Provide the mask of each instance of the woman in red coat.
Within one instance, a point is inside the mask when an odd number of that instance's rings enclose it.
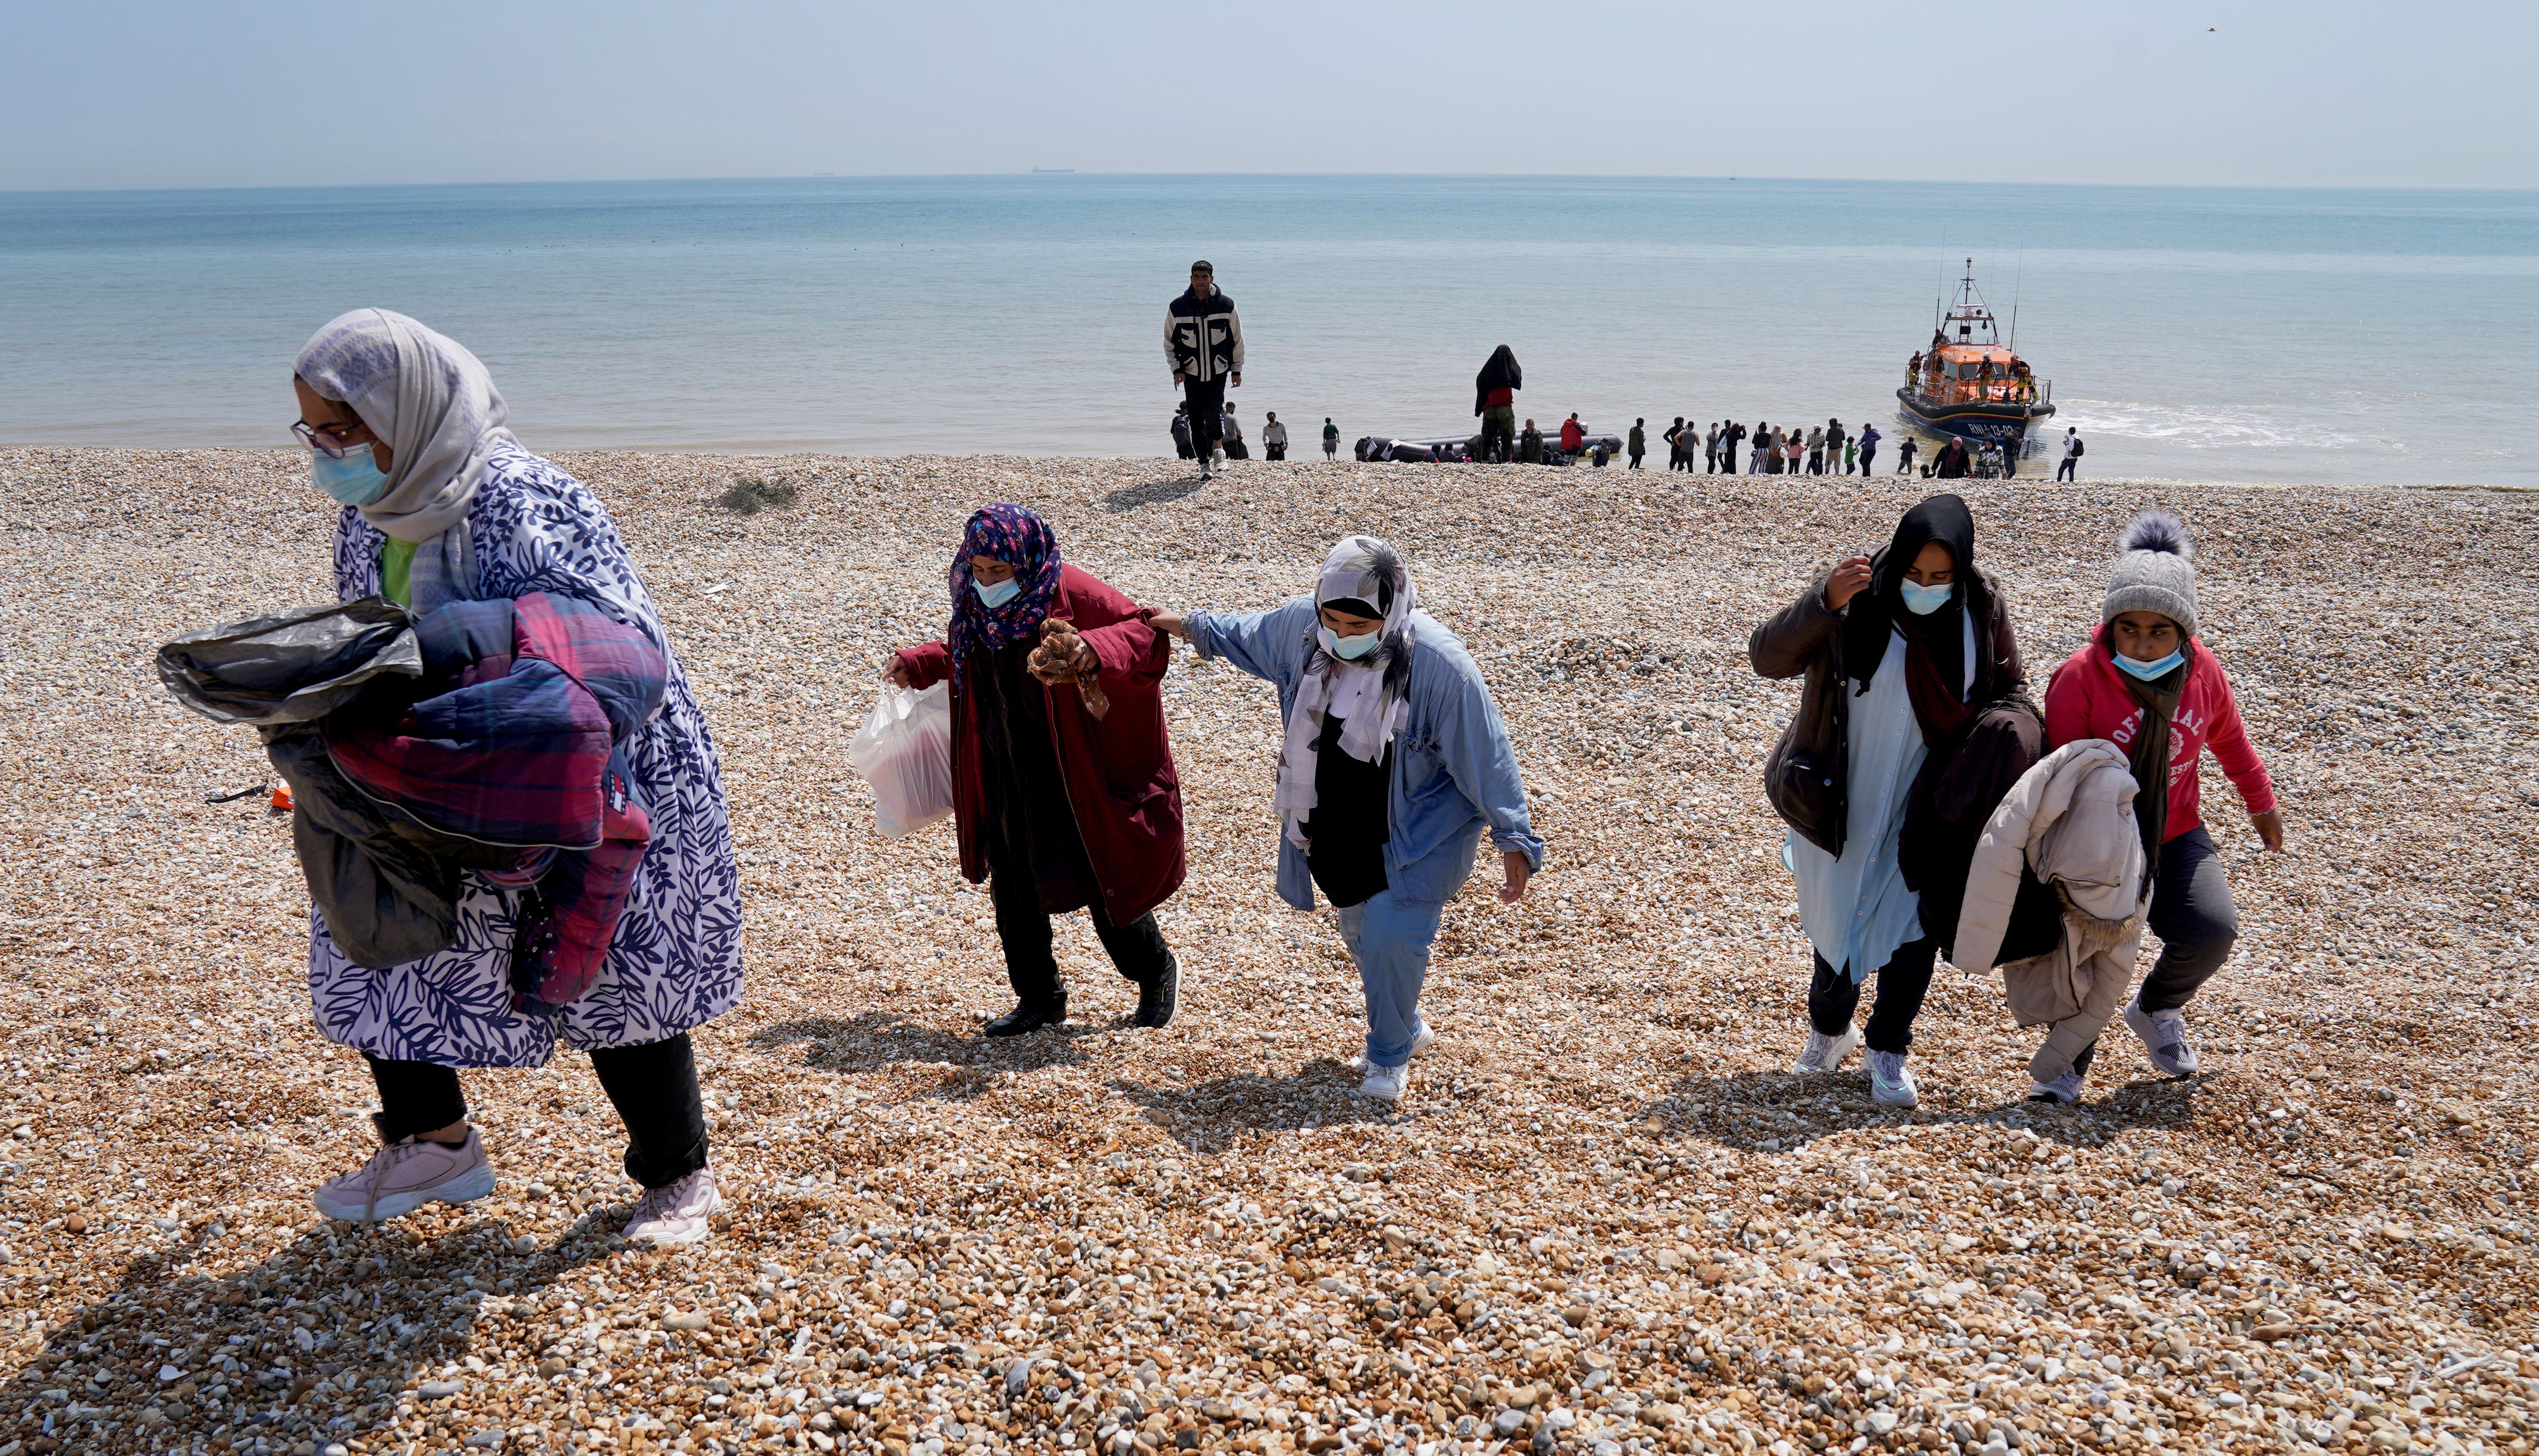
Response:
[[[988,880],[1016,1009],[987,1026],[989,1036],[1018,1035],[1064,1021],[1066,993],[1053,955],[1052,915],[1088,907],[1099,938],[1121,973],[1142,988],[1134,1025],[1164,1026],[1177,1008],[1178,968],[1151,912],[1182,884],[1185,873],[1182,805],[1158,690],[1171,658],[1170,642],[1130,599],[1080,568],[1065,564],[1047,523],[1023,506],[998,503],[974,513],[948,574],[953,607],[946,639],[899,650],[883,670],[886,682],[919,689],[950,678],[955,817],[962,871],[973,884]],[[1070,624],[1074,634],[1055,633],[1037,665],[1033,659],[1050,622]]]

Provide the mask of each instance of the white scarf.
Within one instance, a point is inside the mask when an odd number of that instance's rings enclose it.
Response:
[[[488,456],[500,444],[516,440],[506,427],[507,408],[482,363],[464,347],[404,315],[373,307],[342,314],[318,330],[301,350],[294,371],[321,397],[347,404],[393,452],[388,489],[376,502],[358,508],[369,523],[397,540],[422,544],[464,522]]]
[[[1368,536],[1349,536],[1335,547],[1322,567],[1314,595],[1315,620],[1307,629],[1304,675],[1285,728],[1274,801],[1289,842],[1306,848],[1304,827],[1317,804],[1316,776],[1326,718],[1336,711],[1345,720],[1338,745],[1361,762],[1378,762],[1407,717],[1407,687],[1415,639],[1410,620],[1416,596],[1402,557],[1386,543]],[[1318,612],[1323,604],[1347,598],[1375,605],[1384,613],[1376,649],[1354,662],[1341,661],[1326,649]]]

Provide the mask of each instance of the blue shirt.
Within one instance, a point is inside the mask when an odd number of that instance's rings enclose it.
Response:
[[[1425,613],[1413,611],[1410,622],[1416,638],[1406,695],[1408,714],[1395,741],[1385,863],[1392,897],[1403,905],[1440,905],[1456,893],[1470,876],[1483,829],[1501,852],[1522,852],[1533,870],[1541,869],[1544,845],[1532,829],[1521,777],[1504,727],[1475,665],[1458,637]],[[1190,638],[1202,659],[1219,659],[1276,686],[1282,730],[1300,689],[1309,633],[1317,623],[1312,602],[1300,599],[1267,612],[1239,615],[1193,611],[1185,619]],[[1313,885],[1304,852],[1280,834],[1277,887],[1281,898],[1298,909],[1314,908]]]

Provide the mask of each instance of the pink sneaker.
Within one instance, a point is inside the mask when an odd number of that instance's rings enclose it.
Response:
[[[712,1168],[706,1166],[668,1187],[647,1190],[623,1232],[624,1239],[661,1245],[683,1245],[703,1239],[710,1232],[712,1217],[723,1209]]]
[[[315,1206],[327,1218],[357,1222],[377,1222],[403,1216],[434,1200],[458,1204],[485,1197],[494,1191],[495,1179],[477,1130],[471,1126],[464,1144],[455,1148],[412,1136],[380,1150],[362,1168],[324,1184],[312,1195]]]

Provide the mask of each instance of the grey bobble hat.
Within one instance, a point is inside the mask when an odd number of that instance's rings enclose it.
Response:
[[[2129,522],[2118,537],[2119,554],[2114,563],[2102,609],[2102,622],[2110,622],[2123,612],[2151,611],[2171,619],[2188,638],[2198,635],[2193,539],[2181,518],[2163,511],[2145,511]]]

